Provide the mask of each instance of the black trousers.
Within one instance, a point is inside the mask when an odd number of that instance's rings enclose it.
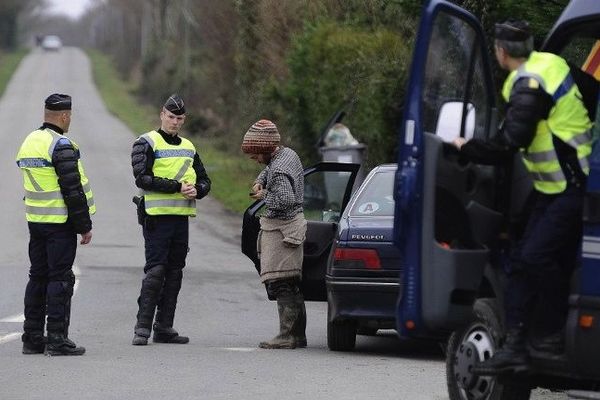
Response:
[[[157,265],[162,265],[170,269],[183,269],[188,251],[189,237],[189,222],[187,216],[180,216],[163,215],[159,216],[147,216],[146,221],[143,227],[143,234],[145,241],[145,255],[146,261],[144,272],[148,272],[148,270]]]
[[[173,324],[178,296],[180,290],[183,275],[182,271],[185,266],[185,260],[188,252],[189,224],[187,216],[146,216],[143,226],[143,233],[145,241],[145,249],[146,263],[144,268],[145,276],[142,282],[142,286],[138,300],[139,309],[137,317],[136,334],[148,334],[144,331],[150,329],[156,311],[156,321],[161,328],[171,328]]]
[[[507,324],[508,329],[521,325],[527,326],[531,334],[538,336],[551,334],[561,329],[564,324],[568,308],[568,299],[571,275],[577,263],[577,259],[582,233],[583,189],[574,186],[568,188],[562,193],[555,195],[547,195],[538,193],[523,236],[512,252],[507,291],[505,297]]]
[[[47,313],[48,331],[67,331],[70,315],[70,301],[73,291],[75,280],[72,270],[77,248],[77,236],[70,224],[28,223],[30,235],[29,254],[31,265],[29,273],[29,280],[25,292],[24,303],[25,318],[24,329],[25,333],[40,334],[44,329],[44,320]]]

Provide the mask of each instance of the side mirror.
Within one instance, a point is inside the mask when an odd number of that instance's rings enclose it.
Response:
[[[451,142],[461,134],[461,129],[462,115],[464,102],[452,101],[444,103],[440,109],[435,133],[445,142]],[[475,108],[472,103],[467,103],[466,109],[467,113],[465,120],[464,138],[468,140],[473,137],[475,124]]]

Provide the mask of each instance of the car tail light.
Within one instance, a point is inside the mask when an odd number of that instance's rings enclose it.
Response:
[[[334,263],[336,266],[353,268],[351,267],[359,268],[361,267],[369,269],[381,269],[381,263],[377,251],[373,249],[345,248],[336,248],[334,255]]]

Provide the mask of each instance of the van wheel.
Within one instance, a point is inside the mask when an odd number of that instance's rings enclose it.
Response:
[[[351,351],[355,348],[357,329],[355,321],[345,320],[339,321],[327,322],[327,341],[329,349],[333,351]]]
[[[452,333],[447,345],[446,356],[446,366],[447,384],[450,400],[525,400],[530,398],[531,387],[524,381],[505,380],[499,381],[497,377],[473,375],[470,370],[474,364],[491,357],[499,346],[502,336],[503,329],[499,319],[500,313],[496,300],[489,298],[476,300],[474,307],[474,320],[465,327]]]

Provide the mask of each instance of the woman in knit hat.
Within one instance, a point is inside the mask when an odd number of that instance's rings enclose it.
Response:
[[[280,144],[281,139],[277,127],[272,121],[262,119],[253,124],[245,134],[241,148],[252,159],[267,166],[258,176],[253,184],[251,198],[256,199],[265,199],[266,211],[260,220],[261,229],[257,245],[261,266],[260,276],[270,296],[277,299],[280,327],[279,334],[269,341],[259,343],[259,347],[271,349],[292,349],[298,347],[306,347],[307,343],[305,334],[306,324],[306,312],[303,295],[300,288],[302,275],[303,247],[306,231],[306,222],[303,212],[304,177],[302,164],[296,152]]]

